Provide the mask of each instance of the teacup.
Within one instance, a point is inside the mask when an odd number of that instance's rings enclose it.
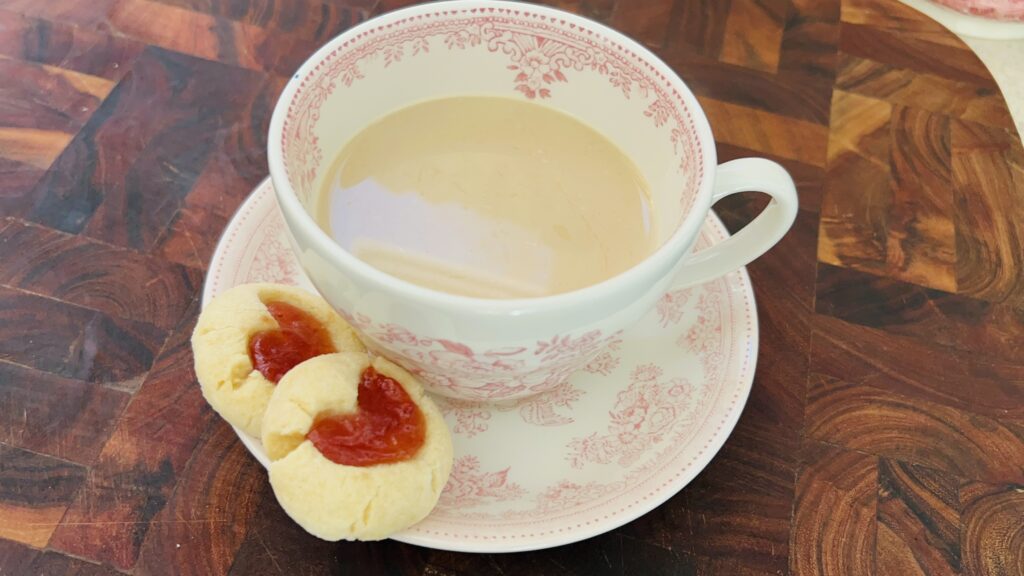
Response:
[[[518,3],[486,0],[457,0],[419,5],[386,14],[344,32],[310,57],[288,83],[274,110],[269,136],[269,167],[277,197],[301,266],[322,295],[360,332],[368,346],[417,374],[430,392],[467,400],[509,401],[550,390],[566,380],[655,305],[667,291],[701,283],[745,265],[775,244],[790,227],[799,208],[794,183],[782,167],[765,159],[741,159],[717,166],[713,134],[695,96],[670,68],[636,42],[600,24],[555,9]],[[626,272],[576,291],[538,298],[498,300],[472,298],[430,290],[382,273],[342,249],[314,221],[316,194],[336,152],[369,123],[404,106],[424,100],[459,95],[492,95],[530,99],[572,115],[603,133],[632,158],[650,185],[653,216],[662,235],[660,248]],[[761,214],[729,240],[697,253],[690,253],[712,204],[727,195],[748,190],[767,192],[773,199]]]

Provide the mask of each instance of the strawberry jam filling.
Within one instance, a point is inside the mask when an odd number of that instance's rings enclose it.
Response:
[[[419,408],[397,381],[379,373],[372,366],[363,371],[358,388],[357,409],[354,413],[329,416],[317,419],[307,437],[324,457],[338,464],[353,466],[369,466],[403,461],[413,457],[424,443],[426,431],[425,420]]]
[[[271,382],[276,384],[291,368],[308,359],[321,355],[336,352],[328,331],[316,318],[297,307],[283,302],[272,302],[265,305],[278,324],[278,328],[255,333],[249,340],[249,355],[255,369]]]

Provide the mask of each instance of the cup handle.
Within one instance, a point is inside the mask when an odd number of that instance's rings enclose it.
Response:
[[[790,228],[796,217],[799,205],[794,181],[782,166],[772,161],[760,158],[743,158],[724,163],[717,167],[713,190],[712,204],[725,197],[738,192],[759,191],[766,193],[772,197],[770,204],[752,221],[734,235],[719,244],[695,253],[685,259],[676,276],[672,289],[685,288],[711,280],[744,266],[763,254],[780,240]]]

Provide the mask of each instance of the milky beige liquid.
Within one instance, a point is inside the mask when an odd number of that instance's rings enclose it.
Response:
[[[487,298],[532,297],[560,293],[592,285],[624,271],[648,256],[656,248],[647,184],[632,161],[604,136],[574,118],[541,105],[506,98],[465,96],[426,101],[391,113],[362,130],[347,144],[333,162],[318,199],[317,221],[336,241],[359,258],[382,271],[426,287],[450,293]]]

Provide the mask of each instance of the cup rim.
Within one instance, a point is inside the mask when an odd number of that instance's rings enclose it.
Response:
[[[551,7],[503,0],[442,0],[399,9],[373,17],[339,34],[307,58],[286,84],[274,107],[268,133],[268,166],[276,198],[288,224],[293,218],[310,231],[309,237],[315,251],[337,265],[348,275],[357,275],[377,287],[399,293],[402,298],[427,306],[455,311],[472,310],[478,314],[513,316],[547,312],[583,302],[599,301],[626,292],[636,285],[646,287],[676,269],[695,239],[712,204],[712,189],[717,157],[713,136],[708,120],[696,97],[675,71],[649,50],[629,37],[603,24],[575,14]],[[498,8],[534,13],[569,21],[580,27],[586,27],[633,52],[657,70],[676,90],[691,114],[698,142],[702,149],[702,175],[690,210],[665,242],[645,258],[627,269],[601,281],[572,291],[538,297],[495,299],[459,295],[424,287],[383,272],[359,259],[339,245],[319,226],[300,201],[287,176],[282,145],[284,126],[293,100],[303,80],[333,51],[363,31],[389,21],[438,10]],[[667,272],[652,278],[659,269]]]

